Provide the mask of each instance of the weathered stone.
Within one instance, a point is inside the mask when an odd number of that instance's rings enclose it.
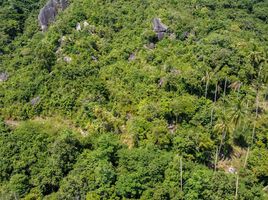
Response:
[[[158,33],[161,32],[165,32],[169,29],[168,28],[165,24],[163,24],[159,18],[154,18],[153,21],[153,27],[154,31]]]
[[[39,103],[41,99],[38,95],[37,97],[33,98],[30,102],[32,106],[39,104]]]
[[[66,36],[62,36],[58,41],[58,42],[62,43],[66,41]]]
[[[49,0],[45,6],[41,9],[38,16],[38,20],[40,25],[43,32],[47,30],[49,24],[55,21],[56,16],[59,11],[60,10],[64,10],[67,6],[68,5],[67,0]]]
[[[60,49],[59,47],[56,51],[56,54],[60,54],[62,51],[61,47]]]
[[[50,23],[54,21],[55,19],[55,17],[57,13],[56,9],[53,7],[48,6],[50,5],[44,5],[46,6],[42,8],[39,14],[38,19],[41,26],[42,31],[46,31],[49,24]]]
[[[165,78],[160,78],[160,80],[158,82],[158,86],[161,87],[163,86],[161,85],[163,85],[165,80],[163,79]]]
[[[155,47],[155,44],[153,43],[151,43],[147,45],[147,48],[152,49],[156,48]]]
[[[62,10],[65,10],[67,8],[68,4],[67,0],[60,0],[60,5]]]
[[[83,26],[85,27],[89,26],[89,23],[86,21],[84,21]]]
[[[97,57],[93,56],[91,56],[92,60],[96,62],[98,61]]]
[[[72,61],[72,58],[68,56],[66,56],[62,59],[66,62],[69,63]]]
[[[8,73],[6,72],[2,72],[4,73],[0,73],[0,82],[3,82],[8,80]]]
[[[128,59],[129,61],[133,61],[137,58],[136,57],[135,53],[134,53],[130,54],[130,55]]]
[[[164,38],[165,34],[165,32],[158,32],[157,35],[158,40],[162,40]]]
[[[77,23],[76,28],[77,31],[81,31],[81,24],[79,23]]]
[[[166,31],[167,33],[168,27],[164,24],[163,24],[159,18],[154,18],[153,21],[153,28],[156,33],[157,37],[159,41],[163,39],[165,35]]]

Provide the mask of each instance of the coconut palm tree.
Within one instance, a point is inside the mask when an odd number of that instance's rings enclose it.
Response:
[[[205,90],[205,98],[207,98],[207,94],[209,82],[211,78],[212,74],[213,73],[209,73],[207,70],[206,73],[204,77],[203,76],[202,81],[206,83]]]
[[[257,87],[255,103],[256,104],[255,113],[255,118],[253,124],[252,134],[250,144],[248,147],[246,155],[244,164],[244,168],[246,168],[248,158],[250,151],[250,149],[253,144],[256,130],[256,124],[258,116],[259,100],[259,88]]]
[[[233,89],[235,91],[239,91],[242,84],[240,81],[236,81],[234,82],[229,85],[229,88]]]
[[[245,118],[247,111],[245,108],[246,108],[244,101],[243,97],[242,99],[241,97],[236,104],[235,102],[235,104],[231,109],[230,114],[231,112],[231,121],[234,125],[235,129],[236,128],[241,125],[242,120]]]
[[[215,85],[214,98],[213,105],[211,111],[211,119],[210,123],[212,127],[213,118],[213,115],[215,106],[217,99],[217,95],[218,93],[221,89],[219,85],[218,84],[218,80]]]
[[[266,63],[266,60],[265,60],[260,52],[254,52],[251,54],[252,64],[254,67],[258,66],[258,71],[257,75],[255,89],[256,87],[256,91],[255,106],[256,104],[255,111],[255,117],[253,125],[252,134],[250,144],[248,147],[246,155],[244,164],[244,168],[246,168],[248,158],[249,156],[251,146],[252,147],[254,140],[256,129],[256,125],[258,116],[259,106],[259,95],[260,89],[262,82],[261,74],[262,72],[263,62],[265,61]]]
[[[226,136],[232,134],[233,130],[233,126],[232,125],[229,121],[229,116],[225,114],[223,114],[218,120],[215,125],[214,127],[214,131],[219,134],[221,134],[221,139],[218,151],[218,152],[220,156],[222,148],[225,138],[226,140]]]

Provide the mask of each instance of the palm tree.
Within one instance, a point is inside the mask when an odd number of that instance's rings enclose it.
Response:
[[[206,73],[204,77],[202,78],[202,82],[203,80],[206,84],[205,89],[205,98],[207,98],[207,94],[209,82],[211,78],[212,73],[209,73],[207,70]]]
[[[237,91],[237,97],[239,97],[240,87],[241,89],[242,83],[243,82],[237,81],[234,82],[229,85],[229,88],[233,89],[236,93]]]
[[[240,98],[237,103],[236,103],[234,107],[232,107],[231,112],[231,121],[234,125],[235,129],[236,128],[241,125],[241,121],[243,120],[246,115],[246,111],[244,102],[243,98]]]
[[[219,85],[218,84],[218,80],[215,85],[215,92],[214,97],[213,106],[211,110],[211,119],[210,123],[212,127],[213,118],[213,114],[215,106],[217,99],[217,95],[218,91],[222,90],[221,89]]]
[[[229,89],[230,88],[236,91],[240,91],[239,90],[242,84],[240,81],[236,81],[234,82],[229,85]]]
[[[224,114],[218,119],[218,120],[215,126],[214,127],[214,131],[217,133],[221,134],[221,139],[218,151],[219,155],[220,155],[223,144],[226,137],[226,136],[231,134],[233,130],[232,124],[230,123],[229,122],[229,117]]]
[[[256,92],[255,105],[256,103],[255,112],[255,117],[253,125],[252,134],[250,144],[248,147],[246,155],[244,164],[244,168],[246,168],[247,162],[249,155],[250,151],[250,147],[252,147],[254,140],[256,129],[256,125],[258,116],[259,104],[259,92],[261,84],[261,80],[262,64],[265,60],[262,56],[261,53],[257,52],[253,52],[251,55],[252,63],[253,67],[258,66],[258,73],[256,81]]]
[[[246,168],[248,157],[250,152],[250,148],[253,144],[256,130],[256,124],[258,116],[259,100],[259,89],[257,85],[256,92],[256,97],[255,102],[256,106],[255,111],[255,117],[253,125],[252,134],[250,144],[248,147],[246,155],[244,164],[244,168]]]
[[[247,116],[248,112],[249,102],[249,100],[247,100],[246,107],[245,106],[245,110],[244,113],[245,111],[245,116]],[[243,131],[242,129],[243,133],[245,131],[246,123],[246,117],[245,117],[243,121],[244,125],[243,126]]]

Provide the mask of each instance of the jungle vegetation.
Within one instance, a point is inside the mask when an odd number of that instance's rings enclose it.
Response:
[[[38,23],[38,12],[46,4],[46,0],[0,0],[0,200],[18,199],[29,200],[66,200],[70,199],[89,200],[176,200],[180,199],[193,200],[201,199],[208,200],[255,200],[268,199],[268,0],[70,0],[67,8],[56,16],[56,20],[48,26],[47,31],[42,32]],[[153,29],[151,21],[158,17],[168,28],[163,38],[159,39]]]

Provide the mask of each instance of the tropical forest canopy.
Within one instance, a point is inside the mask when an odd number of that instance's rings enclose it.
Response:
[[[52,1],[63,3],[63,0],[0,0],[0,199],[49,200],[85,200],[119,200],[128,199],[157,200],[200,199],[209,200],[236,199],[251,200],[268,199],[268,0],[69,0],[63,10],[56,6],[52,18],[40,24],[41,8],[44,13]]]

